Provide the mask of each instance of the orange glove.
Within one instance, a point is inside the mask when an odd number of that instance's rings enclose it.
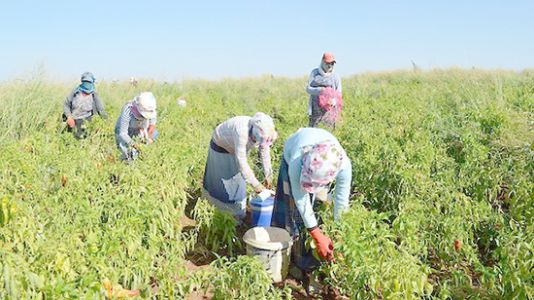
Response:
[[[332,241],[326,236],[323,234],[319,227],[317,227],[310,231],[310,234],[314,240],[316,245],[316,250],[320,257],[329,261],[333,261],[333,251],[334,249]]]
[[[66,120],[68,126],[71,128],[73,128],[75,125],[75,121],[74,119],[69,117],[68,119],[67,117],[67,122]]]

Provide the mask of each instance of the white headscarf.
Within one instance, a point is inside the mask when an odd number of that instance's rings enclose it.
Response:
[[[250,122],[252,129],[252,135],[256,141],[260,146],[270,146],[276,139],[278,135],[277,134],[274,123],[271,117],[266,114],[261,112],[257,112],[251,119]]]

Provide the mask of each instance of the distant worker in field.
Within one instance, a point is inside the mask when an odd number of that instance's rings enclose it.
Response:
[[[130,85],[134,87],[137,87],[138,83],[138,81],[135,77],[131,77],[130,80]]]
[[[328,189],[335,179],[334,209],[333,214],[335,220],[339,220],[342,212],[348,208],[352,174],[352,168],[350,160],[334,135],[326,130],[318,128],[301,128],[287,139],[283,148],[283,154],[279,172],[273,211],[272,225],[288,230],[294,241],[292,248],[292,262],[301,270],[300,274],[294,276],[302,280],[321,264],[314,256],[312,251],[316,251],[320,258],[327,260],[333,260],[334,247],[331,239],[322,233],[315,212],[325,199],[318,199],[318,193]],[[306,240],[309,235],[313,238],[316,248],[315,250],[305,245]]]
[[[321,122],[335,128],[335,125],[339,118],[342,106],[342,87],[340,78],[338,74],[334,73],[334,66],[336,62],[333,54],[327,52],[323,54],[319,67],[312,70],[309,77],[306,89],[307,93],[310,94],[308,109],[309,123],[309,127],[315,127]]]
[[[69,132],[74,132],[75,137],[79,139],[86,137],[86,126],[85,121],[90,121],[94,115],[98,113],[103,119],[107,119],[107,114],[105,111],[103,103],[95,90],[95,78],[93,74],[89,72],[86,72],[81,75],[81,84],[72,90],[72,91],[66,98],[64,105],[63,120],[66,121],[67,127]]]
[[[230,213],[240,220],[246,216],[246,191],[247,183],[251,184],[256,194],[260,194],[263,190],[272,188],[272,173],[270,147],[277,137],[274,123],[271,117],[259,111],[253,116],[237,116],[229,119],[217,126],[213,132],[210,144],[203,182],[203,196],[217,208]],[[248,152],[254,148],[258,148],[264,172],[264,182],[260,184],[247,160]]]
[[[142,92],[132,100],[126,103],[123,107],[115,126],[115,136],[117,146],[121,152],[121,159],[127,161],[135,160],[138,156],[141,143],[150,144],[155,140],[159,133],[156,129],[157,114],[156,111],[156,100],[154,96],[151,92]]]

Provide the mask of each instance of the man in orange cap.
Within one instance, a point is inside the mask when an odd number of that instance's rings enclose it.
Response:
[[[325,112],[319,105],[319,95],[327,88],[332,88],[341,94],[342,92],[342,87],[340,78],[338,74],[334,73],[333,69],[336,62],[334,55],[331,53],[327,52],[322,55],[321,63],[319,67],[312,70],[309,77],[306,89],[307,93],[310,94],[309,107],[308,105],[309,127],[316,127],[325,113]]]

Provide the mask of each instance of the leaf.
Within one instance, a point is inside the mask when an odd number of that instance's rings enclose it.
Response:
[[[128,298],[135,297],[140,295],[140,291],[139,290],[135,290],[121,289],[116,293],[116,297],[119,298]]]
[[[27,274],[27,277],[30,284],[32,286],[35,288],[40,289],[43,287],[43,281],[41,277],[38,274],[31,272]]]

